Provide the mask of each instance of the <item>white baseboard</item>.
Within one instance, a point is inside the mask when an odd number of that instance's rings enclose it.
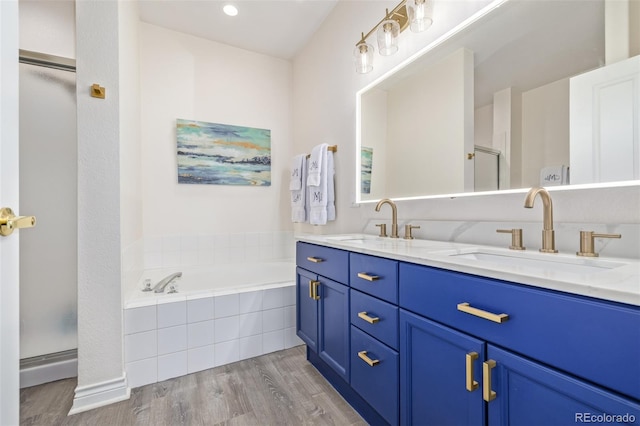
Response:
[[[72,415],[110,404],[129,399],[131,390],[127,385],[126,375],[123,375],[122,377],[103,382],[76,388],[73,404],[68,415]]]
[[[20,389],[63,379],[69,378],[77,376],[77,358],[76,358],[44,364],[26,368],[22,368],[20,371]]]

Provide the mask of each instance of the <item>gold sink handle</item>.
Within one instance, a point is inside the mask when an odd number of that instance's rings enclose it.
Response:
[[[14,229],[35,227],[36,222],[36,218],[33,216],[16,216],[10,208],[2,208],[0,211],[0,235],[7,236],[11,235]]]

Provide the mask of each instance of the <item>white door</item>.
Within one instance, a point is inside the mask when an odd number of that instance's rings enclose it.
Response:
[[[18,79],[18,0],[1,0],[0,5],[0,207],[12,207],[17,209],[18,201]],[[19,257],[19,241],[16,232],[8,237],[0,237],[0,424],[18,424],[19,420]]]
[[[572,184],[622,181],[640,179],[640,55],[577,76],[570,79],[570,172]]]

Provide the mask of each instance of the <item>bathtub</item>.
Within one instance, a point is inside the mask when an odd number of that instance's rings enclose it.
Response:
[[[261,262],[185,268],[158,269],[145,271],[136,288],[129,290],[124,305],[124,344],[125,366],[129,386],[134,388],[303,344],[295,332],[295,264],[291,262]],[[176,281],[178,293],[141,292],[145,279],[151,279],[152,286],[166,276],[181,271],[183,276]]]

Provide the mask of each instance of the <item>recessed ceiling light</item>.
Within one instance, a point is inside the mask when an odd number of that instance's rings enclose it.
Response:
[[[234,5],[228,4],[223,7],[223,12],[229,16],[235,16],[238,14],[238,10]]]

